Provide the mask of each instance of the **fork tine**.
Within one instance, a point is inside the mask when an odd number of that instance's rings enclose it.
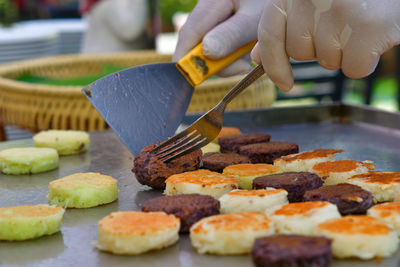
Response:
[[[154,152],[165,147],[166,146],[189,134],[193,129],[195,127],[190,126],[181,132],[164,141],[160,144],[157,146],[153,148],[151,152]]]
[[[166,140],[159,145],[152,149],[151,152],[154,152],[164,147],[185,136],[186,135],[187,135],[194,130],[196,130],[196,126],[198,123],[200,121],[205,117],[212,111],[210,110],[201,116],[194,122],[184,130],[181,132]]]
[[[202,140],[194,145],[178,153],[167,158],[162,161],[165,163],[166,163],[176,158],[180,157],[196,150],[208,144],[210,141],[209,142],[205,136]]]
[[[190,147],[190,146],[195,144],[204,138],[203,136],[199,135],[193,139],[188,142],[183,144],[178,147],[176,147],[172,150],[167,153],[160,156],[159,159],[162,159],[171,155],[177,152],[178,151],[184,150],[186,147]]]
[[[172,150],[181,145],[186,143],[200,135],[197,130],[194,130],[185,137],[181,139],[176,143],[175,143],[171,146],[158,151],[155,155],[157,156],[168,152]]]

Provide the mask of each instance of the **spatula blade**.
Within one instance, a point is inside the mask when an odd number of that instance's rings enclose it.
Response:
[[[139,66],[123,70],[104,77],[92,83],[83,89],[83,92],[109,125],[126,145],[133,155],[137,155],[145,146],[173,135],[183,118],[188,107],[193,92],[193,88],[190,84],[177,69],[174,63],[160,63]]]

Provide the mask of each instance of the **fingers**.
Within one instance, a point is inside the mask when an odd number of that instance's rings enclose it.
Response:
[[[230,0],[221,0],[217,1],[209,0],[200,0],[193,10],[189,16],[187,21],[180,30],[178,40],[177,46],[172,60],[176,61],[183,57],[187,52],[200,42],[204,35],[222,21],[226,19],[230,16],[234,9],[233,2]]]
[[[245,5],[240,7],[236,13],[225,21],[221,23],[205,35],[203,42],[203,51],[205,55],[211,58],[220,58],[229,55],[240,47],[252,41],[257,39],[257,30],[259,21],[265,1],[257,1],[253,0],[252,5]]]
[[[314,42],[316,58],[321,66],[327,69],[332,70],[336,70],[341,68],[342,60],[342,49],[347,43],[351,35],[351,31],[346,27],[342,30],[340,34],[334,35],[336,31],[332,24],[327,23],[320,26],[314,37]]]
[[[237,13],[222,23],[206,34],[203,40],[203,51],[205,56],[212,58],[220,58],[229,55],[240,47],[250,42],[257,39],[257,29],[258,21],[253,18],[253,17],[238,13]]]
[[[298,4],[296,3],[288,12],[287,20],[286,41],[286,49],[288,56],[298,61],[311,60],[315,59],[315,53],[313,35],[314,30],[314,26],[311,22],[310,17],[313,17],[313,9],[312,4],[308,1],[302,1]]]
[[[340,68],[341,67],[342,53],[341,47],[339,47],[333,37],[327,37],[325,38],[316,38],[315,43],[316,57],[318,61],[319,64],[323,67],[329,70],[336,70]]]
[[[368,45],[353,37],[348,43],[343,51],[342,68],[343,73],[348,77],[353,79],[357,79],[362,78],[371,74],[375,70],[378,63],[380,55],[377,51],[371,50],[374,46]]]
[[[293,86],[293,75],[288,56],[286,52],[286,8],[281,1],[275,0],[267,2],[260,20],[258,31],[259,51],[261,62],[266,73],[273,82],[283,91],[289,91]],[[253,51],[253,55],[255,55],[257,51]]]
[[[340,0],[335,1],[315,0],[268,0],[261,18],[258,31],[259,44],[252,50],[252,57],[255,62],[260,60],[266,73],[279,88],[286,92],[293,84],[293,75],[288,57],[298,60],[317,60],[322,67],[332,70],[342,68],[343,73],[350,78],[361,78],[370,74],[375,70],[381,54],[400,42],[400,24],[398,17],[400,6],[399,1],[362,1],[361,7],[359,2]]]

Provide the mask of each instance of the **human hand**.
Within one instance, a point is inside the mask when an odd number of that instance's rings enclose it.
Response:
[[[226,56],[230,54],[240,47],[252,41],[257,39],[257,29],[259,20],[266,0],[200,0],[179,32],[179,37],[173,60],[177,61],[181,58],[190,50],[201,41],[203,42],[202,46],[204,55],[210,58],[217,59]],[[222,76],[228,76],[240,73],[247,72],[250,68],[250,59],[245,57],[238,60],[219,73]]]
[[[267,2],[260,20],[258,31],[258,43],[252,52],[253,60],[263,64],[264,69],[273,82],[283,91],[289,91],[293,85],[293,75],[290,63],[289,57],[300,61],[317,59],[320,65],[327,69],[333,70],[341,68],[344,74],[351,78],[362,78],[372,73],[375,69],[381,54],[400,43],[400,0],[365,0],[359,1],[337,0],[272,0]]]

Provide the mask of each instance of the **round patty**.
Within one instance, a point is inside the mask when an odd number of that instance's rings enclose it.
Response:
[[[312,237],[296,235],[278,235],[280,234],[256,239],[253,247],[251,251],[251,255],[254,263],[257,267],[272,267],[291,266],[314,267],[322,267],[329,266],[332,260],[331,244],[331,240],[324,237]]]
[[[190,227],[196,222],[205,217],[219,214],[220,205],[219,201],[210,196],[206,195],[194,194],[181,194],[183,195],[169,196],[163,196],[146,201],[142,206],[142,211],[148,212],[153,211],[161,211],[165,212],[169,214],[172,214],[181,219],[181,225],[180,232],[185,233],[189,232]]]
[[[323,180],[317,175],[313,173],[307,172],[289,172],[285,173],[275,174],[258,177],[253,180],[253,189],[264,189],[267,187],[280,188],[285,189],[288,193],[288,198],[289,202],[300,202],[303,200],[303,196],[306,191],[318,188],[322,186]]]
[[[176,174],[195,170],[199,168],[202,153],[200,149],[194,151],[188,154],[181,157],[175,159],[167,163],[165,163],[157,158],[154,154],[149,152],[156,146],[162,142],[157,142],[145,147],[134,159],[134,166],[132,170],[135,174],[137,179],[141,184],[150,186],[155,189],[165,189],[165,180],[170,176]]]
[[[245,155],[249,157],[252,163],[267,163],[272,164],[274,160],[283,156],[291,154],[298,153],[299,149],[298,145],[294,143],[282,142],[263,142],[265,143],[260,143],[241,146],[239,149],[239,153]]]
[[[325,186],[320,188],[308,191],[304,194],[303,201],[327,201],[337,205],[339,211],[342,215],[353,214],[364,214],[372,206],[373,202],[373,197],[370,192],[365,190],[358,186],[350,184],[345,183],[341,183],[341,184]]]
[[[246,156],[235,153],[224,153],[214,152],[210,152],[205,154],[202,156],[202,162],[203,168],[208,169],[212,171],[218,172],[222,172],[224,168],[228,166],[237,164],[250,163],[250,159]]]
[[[245,145],[252,144],[256,143],[269,142],[271,135],[262,133],[250,133],[246,134],[235,134],[222,137],[221,136],[218,140],[220,147],[220,151],[223,152],[238,152],[240,147]]]

